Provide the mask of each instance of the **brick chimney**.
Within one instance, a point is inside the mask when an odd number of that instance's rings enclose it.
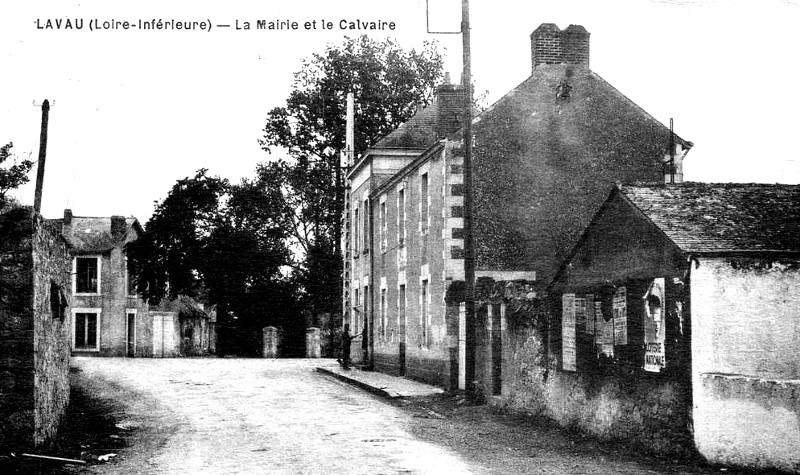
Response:
[[[461,128],[462,124],[464,97],[464,92],[462,86],[450,84],[450,77],[448,72],[445,76],[444,83],[438,86],[436,92],[437,114],[437,138],[442,139],[452,134]]]
[[[543,23],[530,35],[531,41],[531,57],[533,69],[542,64],[568,64],[589,67],[590,42],[590,33],[581,25],[571,25],[562,31],[554,23]]]
[[[111,233],[112,237],[116,238],[120,238],[124,236],[127,227],[125,217],[121,216],[111,216]]]
[[[70,236],[72,229],[72,222],[73,214],[71,209],[64,209],[62,224],[62,236]]]

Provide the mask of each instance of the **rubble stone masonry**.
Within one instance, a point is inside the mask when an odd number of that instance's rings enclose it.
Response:
[[[45,443],[54,435],[69,399],[69,384],[68,380],[71,324],[68,295],[69,261],[66,244],[57,231],[52,229],[39,218],[33,219],[29,208],[17,208],[0,217],[0,417],[4,422],[0,431],[0,447],[7,449]]]

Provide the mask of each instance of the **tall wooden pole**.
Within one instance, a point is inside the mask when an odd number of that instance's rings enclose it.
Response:
[[[462,20],[461,27],[463,46],[463,68],[462,81],[464,90],[463,165],[464,191],[464,264],[465,290],[465,330],[466,334],[465,343],[465,389],[468,395],[475,395],[476,365],[475,351],[476,347],[475,282],[475,265],[473,215],[472,132],[472,106],[471,63],[469,9],[469,0],[462,0]]]
[[[34,210],[35,216],[40,213],[45,166],[49,112],[50,107],[49,102],[46,98],[41,106],[42,110],[42,117],[40,139],[40,145],[37,169],[37,180],[35,189]]]

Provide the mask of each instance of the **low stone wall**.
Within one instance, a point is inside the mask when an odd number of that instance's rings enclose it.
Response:
[[[701,388],[696,393],[695,438],[699,452],[712,462],[762,469],[774,468],[800,473],[800,380],[773,380],[725,374],[701,374]]]
[[[638,372],[631,374],[596,374],[564,372],[555,369],[555,364],[547,355],[543,334],[533,327],[517,326],[503,333],[503,375],[501,396],[495,399],[499,405],[510,411],[551,418],[564,427],[575,428],[605,440],[620,440],[633,443],[652,453],[667,454],[679,454],[691,449],[693,445],[690,430],[690,388],[688,383],[682,383],[659,375],[651,376]],[[491,394],[483,377],[480,385],[487,396]]]

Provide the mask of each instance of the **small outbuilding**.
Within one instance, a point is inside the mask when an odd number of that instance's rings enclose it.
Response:
[[[559,375],[591,375],[598,388],[612,378],[623,391],[603,393],[605,403],[592,405],[583,417],[603,420],[620,399],[637,398],[638,417],[629,417],[630,431],[660,431],[664,439],[691,435],[698,451],[711,462],[800,472],[800,299],[800,186],[786,185],[681,183],[676,185],[615,186],[559,271],[552,289],[562,305],[551,326],[550,354],[556,359]]]
[[[153,336],[153,357],[185,356],[201,356],[213,353],[215,345],[213,341],[215,335],[210,315],[204,311],[203,306],[190,297],[182,295],[173,300],[164,301],[150,309],[154,327]]]

